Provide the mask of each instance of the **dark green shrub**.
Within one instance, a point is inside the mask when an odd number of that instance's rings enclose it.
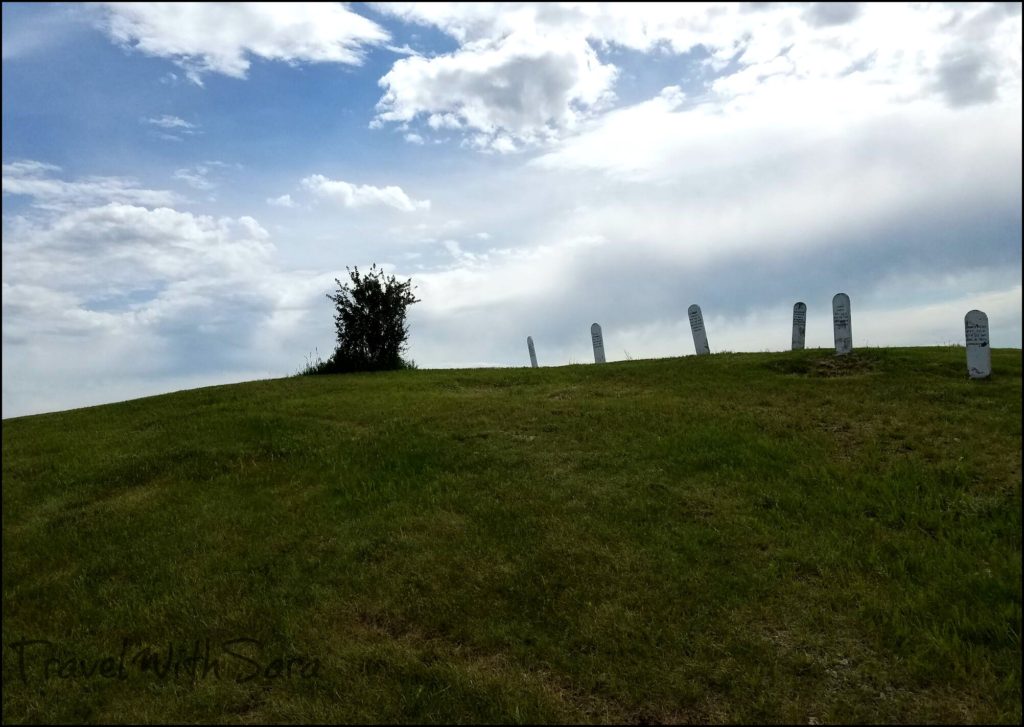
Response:
[[[335,303],[336,350],[327,361],[310,362],[303,374],[390,370],[415,367],[415,363],[401,358],[409,335],[405,319],[408,306],[419,301],[412,292],[412,280],[399,282],[394,275],[388,276],[374,264],[368,274],[362,276],[357,267],[348,270],[350,282],[344,284],[337,278],[338,291],[326,296]]]

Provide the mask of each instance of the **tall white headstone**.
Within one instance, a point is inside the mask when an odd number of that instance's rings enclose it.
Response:
[[[798,302],[794,305],[793,312],[792,339],[792,350],[801,350],[805,348],[806,314],[806,304],[802,302]]]
[[[850,297],[844,293],[834,295],[833,302],[834,336],[836,355],[844,355],[852,352],[852,331]]]
[[[531,365],[534,369],[538,367],[534,344],[532,337],[528,335],[527,341]]]
[[[707,337],[701,310],[699,306],[695,304],[688,307],[688,315],[694,342],[694,346],[695,350],[698,355],[710,353]]]
[[[991,353],[989,337],[989,327],[987,315],[979,310],[971,310],[965,316],[966,351],[968,371],[970,378],[975,379],[988,378],[991,374]]]
[[[595,359],[595,363],[605,363],[606,361],[601,327],[597,322],[591,325],[591,333]]]

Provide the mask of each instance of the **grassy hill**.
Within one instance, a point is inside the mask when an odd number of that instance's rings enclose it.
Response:
[[[628,722],[1021,722],[1021,351],[994,350],[992,381],[969,382],[962,348],[864,349],[841,361],[824,351],[734,354],[537,369],[444,370],[284,379],[210,388],[3,422],[3,721]]]

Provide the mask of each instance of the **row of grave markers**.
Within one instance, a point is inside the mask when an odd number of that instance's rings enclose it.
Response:
[[[980,310],[970,310],[965,317],[966,356],[969,376],[973,379],[988,378],[991,374],[991,352],[989,342],[989,329],[987,315]],[[833,324],[836,355],[845,355],[852,352],[852,321],[850,299],[846,293],[838,293],[833,298]],[[693,304],[687,309],[696,355],[711,354],[700,305]],[[793,307],[792,350],[802,350],[805,346],[807,308],[805,303],[797,302]],[[595,363],[606,363],[601,325],[595,323],[590,327]],[[528,335],[527,341],[532,368],[538,367],[533,339]]]

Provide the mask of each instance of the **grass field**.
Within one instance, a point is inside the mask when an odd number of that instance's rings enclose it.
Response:
[[[1021,351],[994,350],[992,381],[968,382],[963,348],[861,349],[842,361],[823,351],[733,354],[537,369],[448,370],[292,378],[210,388],[3,422],[3,717],[5,722],[798,722],[1021,722]]]

